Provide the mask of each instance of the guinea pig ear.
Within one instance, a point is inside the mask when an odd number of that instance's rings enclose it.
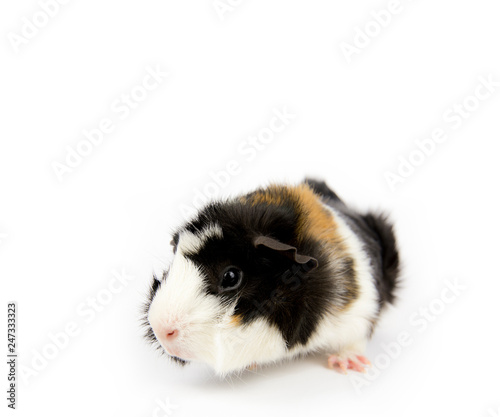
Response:
[[[255,247],[264,246],[271,249],[279,252],[286,256],[296,263],[303,265],[307,265],[309,271],[314,269],[318,266],[318,262],[315,258],[297,253],[297,248],[283,243],[275,239],[269,237],[263,236],[259,236],[253,239],[253,243]]]

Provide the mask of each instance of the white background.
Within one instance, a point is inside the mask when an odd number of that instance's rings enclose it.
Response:
[[[353,44],[357,28],[377,30],[373,13],[389,7],[386,1],[244,1],[220,17],[210,1],[70,1],[57,11],[35,35],[15,48],[12,40],[42,7],[33,0],[3,1],[0,10],[1,43],[0,88],[2,122],[0,126],[0,259],[2,327],[5,336],[7,301],[18,302],[18,377],[38,359],[39,370],[18,381],[18,416],[73,416],[320,415],[411,415],[495,416],[499,414],[499,247],[498,158],[500,86],[482,101],[472,98],[482,78],[500,81],[500,5],[494,0],[459,1],[401,0],[398,13],[348,61],[341,48],[342,42]],[[324,178],[343,199],[362,209],[384,208],[395,220],[405,267],[398,304],[388,310],[369,345],[367,356],[379,366],[364,383],[327,369],[324,356],[313,357],[219,381],[205,365],[180,368],[161,358],[143,341],[138,323],[140,306],[153,272],[160,273],[170,259],[170,232],[183,221],[182,205],[192,205],[196,194],[211,182],[210,172],[223,171],[230,160],[236,160],[241,171],[216,190],[218,196],[243,192],[273,180],[297,182],[307,175]],[[400,156],[407,158],[417,147],[414,141],[426,139],[439,127],[448,135],[407,178],[392,189],[384,176],[387,170],[397,174]],[[110,118],[115,129],[74,168],[59,179],[53,168],[84,140],[83,130],[96,129],[103,118]],[[111,104],[142,83],[148,69],[159,66],[169,74],[123,121]],[[274,109],[285,109],[296,117],[248,162],[240,147],[269,124]],[[134,277],[94,316],[81,314],[88,299],[104,293],[117,270]],[[444,120],[443,114],[464,101],[476,109],[455,124]],[[466,288],[446,304],[440,298],[447,280]],[[401,348],[393,347],[402,332],[413,342]],[[66,338],[60,334],[72,322],[79,335]],[[51,350],[51,335],[59,335],[62,349]],[[2,366],[2,393],[7,390],[7,366]],[[436,314],[424,320],[419,315],[430,305]],[[173,406],[168,415],[158,404],[168,399]],[[386,345],[392,345],[392,359],[383,352]],[[52,356],[40,368],[42,352]],[[2,394],[2,416],[6,408],[6,394]]]

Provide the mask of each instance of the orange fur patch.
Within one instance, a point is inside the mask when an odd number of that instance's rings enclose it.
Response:
[[[299,207],[299,222],[296,229],[297,238],[301,241],[307,238],[312,238],[334,246],[338,249],[341,244],[342,238],[337,232],[338,227],[331,213],[325,208],[316,194],[305,184],[294,186],[272,185],[265,189],[256,192],[247,197],[243,197],[243,201],[248,201],[253,205],[261,203],[272,205],[281,205],[290,202]]]
[[[237,326],[241,324],[242,322],[242,317],[239,315],[233,315],[230,320],[229,323],[234,326]]]
[[[325,249],[339,258],[348,258],[352,259],[343,242],[343,236],[339,233],[338,226],[333,215],[322,203],[319,196],[312,191],[306,183],[295,186],[272,185],[264,189],[259,190],[241,199],[242,202],[248,202],[253,205],[260,204],[274,205],[278,206],[291,203],[295,206],[299,216],[298,224],[296,226],[296,234],[299,244],[305,240],[309,239],[313,239],[322,243]],[[342,286],[348,295],[341,310],[346,309],[353,300],[357,298],[359,288],[358,287],[355,276],[353,277],[348,274],[342,282]],[[356,263],[353,258],[353,263],[354,271]]]

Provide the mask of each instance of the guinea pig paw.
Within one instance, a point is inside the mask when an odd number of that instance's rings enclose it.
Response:
[[[251,363],[253,364],[248,365],[246,369],[249,371],[253,371],[257,370],[258,366],[256,363]]]
[[[328,367],[347,375],[347,370],[351,370],[364,373],[367,371],[365,367],[371,365],[370,361],[363,355],[351,354],[344,354],[342,355],[334,354],[329,356],[328,361]]]

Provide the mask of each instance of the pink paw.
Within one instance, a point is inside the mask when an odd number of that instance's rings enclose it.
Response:
[[[253,371],[257,370],[258,367],[256,363],[251,363],[253,364],[248,365],[246,369],[249,371]]]
[[[343,355],[338,355],[334,354],[329,356],[328,360],[328,364],[329,368],[336,370],[344,374],[347,374],[347,370],[351,370],[364,373],[366,372],[366,367],[371,365],[370,361],[362,355],[351,354]]]

